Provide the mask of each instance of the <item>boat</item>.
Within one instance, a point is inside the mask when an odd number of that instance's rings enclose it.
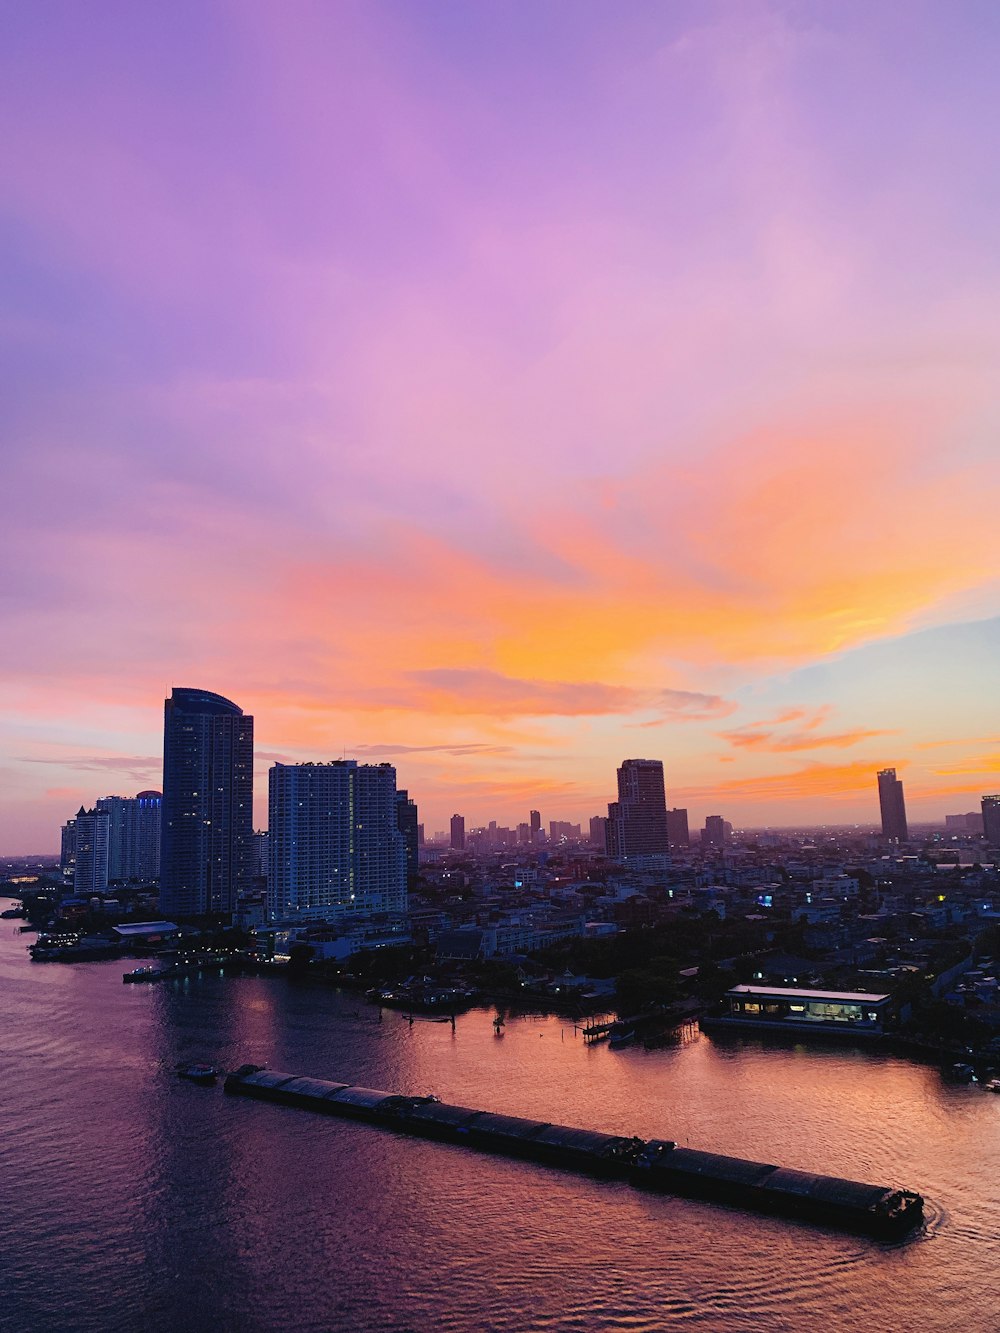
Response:
[[[1000,1093],[1000,1078],[991,1078],[983,1084],[983,1089],[994,1093]]]
[[[159,970],[151,966],[141,966],[131,971],[123,974],[123,983],[135,983],[151,981],[156,979],[159,974]]]
[[[201,1064],[182,1064],[177,1066],[177,1075],[181,1078],[204,1085],[213,1084],[218,1076],[218,1070],[213,1066]]]
[[[622,1023],[615,1023],[609,1033],[609,1049],[621,1049],[631,1045],[635,1042],[636,1037],[635,1028]]]
[[[974,1067],[967,1063],[958,1062],[946,1067],[942,1072],[942,1076],[946,1081],[959,1084],[968,1084],[975,1081],[975,1074]]]
[[[922,1225],[924,1200],[914,1191],[821,1175],[806,1171],[678,1147],[674,1140],[645,1140],[443,1103],[435,1097],[396,1094],[365,1087],[264,1069],[248,1063],[225,1077],[225,1093],[357,1120],[393,1131],[621,1180],[644,1189],[714,1201],[746,1209],[869,1234],[881,1240],[897,1240]]]

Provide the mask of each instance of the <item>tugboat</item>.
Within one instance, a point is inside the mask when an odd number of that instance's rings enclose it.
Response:
[[[218,1070],[213,1066],[201,1064],[179,1064],[176,1070],[178,1077],[203,1085],[210,1085],[214,1083],[218,1075]]]

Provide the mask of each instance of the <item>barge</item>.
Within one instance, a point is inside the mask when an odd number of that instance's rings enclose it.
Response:
[[[717,1202],[867,1234],[883,1240],[898,1239],[922,1224],[924,1199],[913,1191],[837,1178],[680,1147],[672,1141],[614,1135],[443,1103],[433,1096],[406,1096],[363,1087],[268,1070],[247,1064],[225,1078],[225,1092],[344,1117],[404,1133],[630,1182],[637,1187]]]

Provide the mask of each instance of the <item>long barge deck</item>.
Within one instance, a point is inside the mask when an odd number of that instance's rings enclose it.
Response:
[[[923,1223],[923,1198],[913,1191],[822,1175],[677,1146],[674,1141],[620,1136],[443,1103],[434,1097],[408,1096],[245,1065],[225,1078],[225,1092],[349,1118],[404,1133],[622,1180],[638,1187],[717,1202],[867,1234],[883,1240],[898,1239]]]

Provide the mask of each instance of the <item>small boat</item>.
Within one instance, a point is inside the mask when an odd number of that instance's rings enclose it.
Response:
[[[985,1082],[983,1085],[984,1090],[996,1093],[1000,1093],[1000,1078],[992,1078]]]
[[[214,1083],[218,1075],[218,1070],[213,1066],[201,1064],[192,1064],[186,1065],[182,1064],[177,1066],[177,1073],[178,1077],[200,1084],[207,1085]]]
[[[966,1063],[958,1062],[947,1067],[942,1073],[943,1078],[949,1082],[961,1084],[968,1084],[975,1081],[975,1072],[973,1066]]]
[[[621,1049],[631,1045],[635,1042],[636,1034],[634,1029],[619,1022],[613,1025],[609,1034],[609,1048],[614,1049]]]

